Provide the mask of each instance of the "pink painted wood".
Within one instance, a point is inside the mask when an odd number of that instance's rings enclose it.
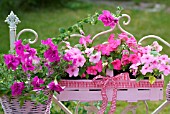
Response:
[[[130,102],[137,102],[141,100],[149,100],[153,101],[162,100],[163,98],[163,85],[162,83],[162,87],[148,87],[138,87],[132,88],[134,87],[121,87],[123,88],[118,87],[117,90],[118,88],[117,96],[117,100],[125,101]],[[57,95],[59,101],[69,101],[73,100],[84,101],[97,101],[102,100],[101,91],[101,87],[66,87],[64,91]],[[112,100],[113,90],[112,88],[107,88],[107,92],[108,100],[110,101]],[[76,82],[82,82],[80,81],[86,82],[90,82],[93,80],[73,80]],[[138,83],[133,79],[131,79],[129,83]],[[163,84],[163,79],[158,79],[157,82],[162,82]],[[147,80],[143,80],[139,82],[143,82],[145,83],[149,81]],[[74,81],[72,80],[66,80],[69,81]]]

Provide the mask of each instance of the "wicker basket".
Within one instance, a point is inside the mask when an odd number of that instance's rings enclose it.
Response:
[[[20,107],[20,104],[17,97],[12,97],[11,101],[9,101],[8,97],[4,96],[0,98],[0,101],[3,109],[5,113],[6,114],[50,114],[50,110],[52,101],[52,97],[53,95],[49,93],[51,92],[44,92],[46,96],[47,95],[48,96],[48,100],[44,103],[46,104],[41,104],[35,105],[35,102],[31,101],[25,101],[22,107]]]

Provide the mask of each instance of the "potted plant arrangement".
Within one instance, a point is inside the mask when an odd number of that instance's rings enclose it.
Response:
[[[39,49],[31,48],[29,44],[25,44],[20,40],[16,41],[15,44],[15,50],[9,54],[5,54],[1,56],[1,61],[0,66],[1,64],[0,75],[0,93],[1,103],[5,113],[7,114],[30,113],[34,113],[38,114],[41,113],[49,114],[50,112],[52,97],[54,92],[60,93],[64,89],[57,82],[57,81],[60,75],[61,76],[65,75],[64,70],[66,65],[59,52],[58,51],[58,47],[49,39],[48,39],[41,42],[42,43]]]

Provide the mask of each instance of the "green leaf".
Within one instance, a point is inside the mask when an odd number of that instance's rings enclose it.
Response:
[[[113,70],[113,68],[114,68],[112,64],[108,64],[108,68],[111,70]]]
[[[153,76],[149,76],[149,80],[150,84],[153,84],[156,80],[157,79]]]
[[[65,33],[67,31],[63,28],[59,28],[59,32],[61,33]]]
[[[106,56],[102,56],[102,62],[106,61]]]
[[[139,81],[144,79],[144,76],[143,75],[139,75],[138,77],[137,75],[136,81],[139,82]]]
[[[108,60],[109,64],[110,63],[113,61],[112,57],[109,57]]]

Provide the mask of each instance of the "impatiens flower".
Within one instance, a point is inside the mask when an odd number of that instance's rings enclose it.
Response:
[[[122,33],[118,35],[118,38],[122,40],[123,41],[127,41],[129,37],[128,36],[126,33]]]
[[[91,48],[86,48],[85,53],[87,54],[87,58],[88,57],[93,53],[94,49],[93,47]]]
[[[32,79],[34,80],[30,83],[33,85],[34,89],[41,89],[40,85],[43,84],[44,84],[44,80],[40,78],[37,77],[39,76],[36,76]]]
[[[91,55],[89,61],[94,63],[98,63],[101,58],[101,52],[97,52],[96,54]]]
[[[88,36],[80,38],[79,43],[85,45],[86,47],[86,44],[92,43],[92,40],[90,39],[91,35],[88,35]]]
[[[101,72],[103,68],[101,59],[95,66],[95,69],[99,72]]]
[[[7,64],[8,69],[12,68],[12,70],[16,70],[16,69],[20,63],[20,59],[17,57],[11,54],[6,54],[8,55],[4,55],[4,59],[6,66]]]
[[[154,57],[155,56],[151,55],[147,54],[149,55],[143,55],[140,60],[141,60],[142,63],[151,63],[153,61]]]
[[[86,69],[87,74],[92,75],[97,75],[97,72],[95,66],[91,66],[87,67],[87,71]]]
[[[79,72],[79,68],[72,66],[71,66],[67,69],[66,70],[66,71],[69,75],[69,77],[73,77],[71,76],[77,77]]]
[[[24,88],[24,82],[13,82],[15,83],[11,86],[12,96],[16,96],[21,95]]]
[[[156,50],[158,52],[162,51],[163,47],[160,45],[159,45],[157,41],[154,41],[152,45],[153,50]]]
[[[126,65],[129,64],[130,60],[129,62],[129,56],[127,55],[122,55],[121,61],[122,65]]]
[[[139,63],[135,63],[137,64],[132,64],[130,67],[131,70],[132,68],[132,75],[135,76],[136,76],[138,70],[138,66],[142,64]]]
[[[170,65],[161,64],[159,68],[160,71],[163,72],[164,75],[166,76],[170,74]]]
[[[121,61],[118,59],[117,59],[113,61],[112,64],[115,70],[121,70]]]
[[[76,66],[79,67],[79,66],[82,67],[86,61],[85,57],[82,55],[77,55],[76,58]]]
[[[99,15],[98,20],[102,21],[104,24],[104,26],[110,26],[112,28],[118,23],[118,19],[114,18],[110,12],[106,10],[104,10],[102,14]]]
[[[19,56],[23,56],[22,55],[24,52],[24,45],[22,44],[22,40],[19,40],[15,42],[15,48],[16,52]]]
[[[160,62],[163,64],[165,64],[169,62],[169,60],[168,55],[161,55],[159,58]]]
[[[147,75],[145,74],[149,72],[150,73],[154,72],[153,71],[152,67],[149,66],[149,64],[145,64],[142,68],[141,70],[140,70],[143,75]]]
[[[57,91],[55,92],[59,93],[64,90],[64,87],[62,87],[57,83],[53,81],[52,82],[48,84],[48,88],[53,91]]]
[[[133,63],[134,64],[138,63],[140,60],[141,59],[137,56],[139,55],[134,54],[130,54],[129,61]]]

